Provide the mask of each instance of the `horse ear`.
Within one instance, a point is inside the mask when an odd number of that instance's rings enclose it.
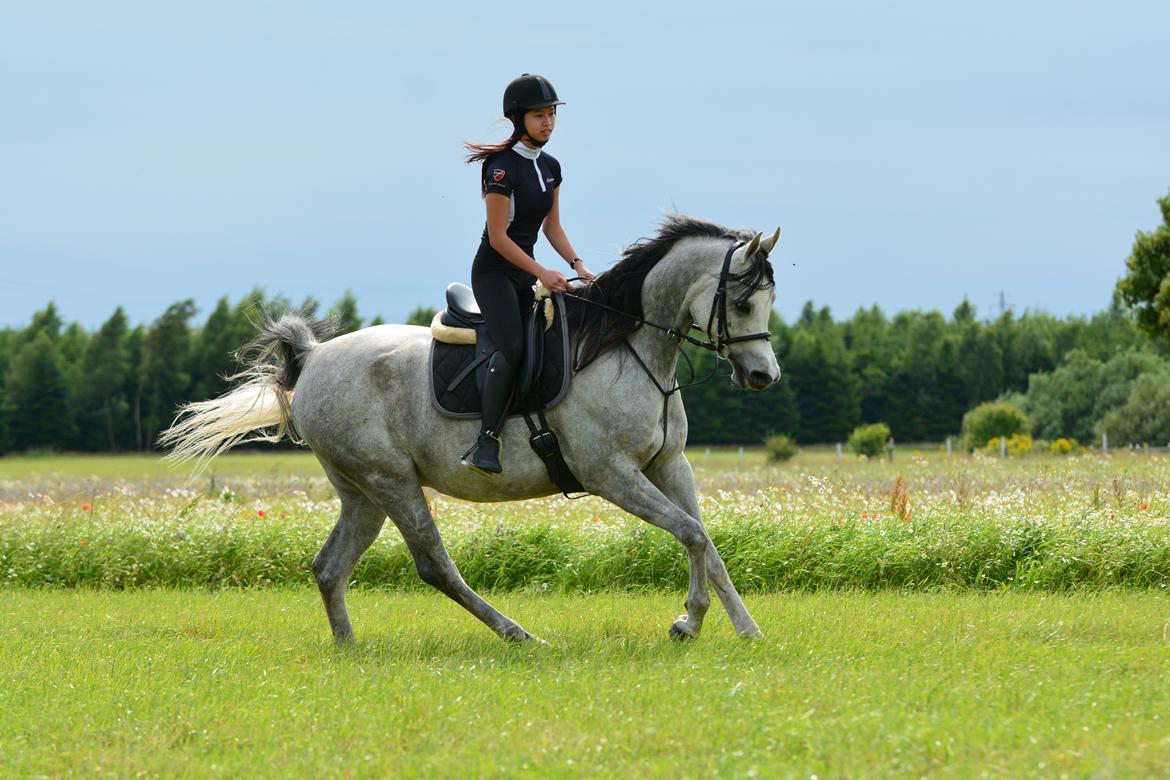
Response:
[[[760,248],[762,234],[757,233],[749,243],[745,249],[742,257],[745,261],[752,257]]]
[[[782,230],[778,227],[772,236],[766,239],[761,242],[761,247],[766,254],[770,254],[778,241]]]

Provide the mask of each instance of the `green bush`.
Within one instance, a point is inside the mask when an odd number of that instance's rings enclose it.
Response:
[[[783,462],[788,460],[797,454],[798,450],[796,442],[786,435],[777,434],[767,436],[763,441],[769,461]]]
[[[868,457],[878,457],[888,452],[888,443],[890,436],[890,430],[887,424],[881,422],[855,427],[848,440],[848,445],[854,453]]]
[[[962,425],[962,435],[965,449],[969,450],[974,447],[980,446],[993,439],[998,441],[999,437],[1011,437],[1017,434],[1031,434],[1031,427],[1027,415],[1014,404],[1003,401],[997,401],[982,404],[964,414]]]

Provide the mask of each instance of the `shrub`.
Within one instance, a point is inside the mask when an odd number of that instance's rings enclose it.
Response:
[[[1027,434],[1014,434],[1006,439],[1006,454],[1010,457],[1017,457],[1029,454],[1033,450],[1034,444],[1032,437]],[[989,454],[994,455],[998,455],[1000,451],[1001,441],[1001,437],[992,437],[988,442],[985,451]]]
[[[848,440],[848,445],[854,453],[868,457],[877,457],[886,453],[888,449],[888,441],[890,437],[890,430],[887,424],[881,422],[855,427]]]
[[[788,460],[797,454],[798,450],[796,443],[788,435],[776,434],[767,436],[764,440],[764,444],[768,457],[769,461],[783,462]]]
[[[1025,413],[1013,404],[1003,401],[983,403],[964,414],[962,425],[962,435],[966,450],[995,438],[997,448],[999,436],[1010,437],[1017,434],[1030,434],[1031,430],[1029,421]]]
[[[1068,455],[1081,452],[1083,448],[1075,438],[1069,438],[1061,437],[1051,443],[1048,448],[1049,453],[1057,455]]]

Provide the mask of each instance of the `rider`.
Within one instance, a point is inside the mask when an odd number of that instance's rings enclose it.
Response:
[[[499,461],[500,435],[510,402],[513,384],[523,356],[522,313],[531,309],[534,299],[533,285],[538,279],[552,294],[565,291],[568,279],[560,273],[536,262],[533,250],[539,227],[558,254],[568,263],[573,275],[590,281],[593,277],[573,248],[559,219],[559,188],[562,181],[560,163],[542,150],[555,128],[557,107],[562,104],[553,86],[542,76],[524,73],[505,88],[502,114],[512,122],[513,130],[508,140],[495,144],[466,143],[468,162],[482,162],[481,193],[486,208],[486,225],[472,267],[472,287],[496,350],[490,358],[482,392],[482,426],[476,442],[462,457],[463,464],[479,472],[497,474],[503,471]]]

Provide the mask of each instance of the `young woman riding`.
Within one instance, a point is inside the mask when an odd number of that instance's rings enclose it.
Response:
[[[532,308],[534,297],[533,286],[538,279],[551,293],[564,292],[568,283],[564,275],[535,261],[533,248],[541,227],[548,241],[569,266],[573,275],[590,281],[593,276],[575,252],[561,224],[559,214],[559,188],[562,182],[560,162],[542,150],[555,128],[557,107],[562,104],[550,82],[538,75],[522,74],[505,88],[502,114],[512,122],[513,130],[508,140],[495,144],[467,144],[467,162],[482,162],[481,193],[486,208],[486,225],[472,267],[472,288],[497,351],[490,357],[482,394],[482,426],[476,442],[462,457],[463,464],[481,473],[497,474],[503,471],[499,459],[501,432],[511,400],[513,384],[523,357],[522,314]]]

